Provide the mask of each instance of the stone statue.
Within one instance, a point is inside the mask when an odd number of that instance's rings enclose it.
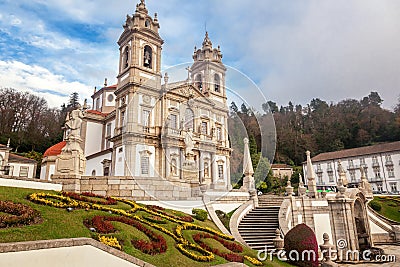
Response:
[[[191,128],[188,128],[190,129],[186,132],[185,141],[184,139],[185,145],[185,155],[189,155],[193,154],[194,142],[193,137],[193,133]]]
[[[80,132],[82,121],[82,120],[84,116],[83,111],[78,108],[68,113],[65,125],[70,131],[68,135],[68,137],[78,137],[80,136]]]

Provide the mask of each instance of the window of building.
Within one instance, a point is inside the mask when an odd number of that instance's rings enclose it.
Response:
[[[360,158],[360,166],[364,166],[365,164],[365,158]]]
[[[397,188],[397,183],[390,183],[391,191],[393,192],[397,192],[398,191]]]
[[[332,170],[331,172],[328,172],[329,181],[330,183],[334,182],[334,178]]]
[[[144,57],[143,66],[151,69],[152,67],[152,50],[150,46],[146,45],[144,48]]]
[[[388,162],[392,161],[391,155],[385,155],[385,161]]]
[[[352,160],[348,160],[348,163],[350,168],[354,167],[353,160],[351,159]]]
[[[173,129],[177,129],[178,128],[177,125],[178,127],[177,119],[177,115],[173,114],[170,114],[169,117],[169,127]]]
[[[150,115],[150,111],[148,110],[142,110],[142,125],[146,127],[149,127]]]
[[[191,129],[194,131],[194,113],[192,109],[188,108],[185,111],[185,118],[184,127],[186,130]]]
[[[100,108],[100,98],[96,98],[96,110],[99,110]]]
[[[111,130],[112,124],[111,123],[107,123],[106,128],[106,137],[110,137],[111,136],[111,132],[112,128]]]
[[[148,28],[150,28],[150,24],[151,24],[149,19],[146,19],[145,23],[145,27]]]
[[[108,166],[106,167],[104,167],[103,172],[103,176],[109,176],[110,174],[110,167]]]
[[[219,179],[223,179],[224,177],[224,168],[222,164],[219,164],[218,167],[218,175]]]
[[[150,174],[149,173],[149,156],[147,155],[142,155],[141,158],[141,174],[146,175]]]
[[[393,178],[395,177],[394,172],[394,166],[392,165],[388,166],[387,165],[388,176],[389,178]]]
[[[29,167],[25,166],[20,166],[19,175],[21,177],[28,177],[28,175]]]
[[[350,170],[349,173],[350,173],[350,177],[352,182],[355,182],[355,170]]]
[[[96,176],[96,170],[92,170],[91,175],[92,176]]]
[[[201,74],[197,74],[195,80],[195,85],[201,92],[203,88],[202,83],[202,78]]]
[[[205,135],[207,135],[208,130],[207,127],[207,122],[203,121],[201,124],[201,133]]]
[[[377,186],[378,191],[381,192],[382,192],[383,188],[382,184],[380,183],[378,183]]]
[[[377,167],[375,169],[374,167],[375,178],[380,179],[381,178],[380,169],[381,168]]]
[[[217,74],[215,74],[214,77],[214,86],[215,92],[220,92],[220,76]]]
[[[318,180],[318,184],[323,184],[322,173],[321,172],[317,174]]]
[[[3,158],[1,154],[0,156],[0,169],[2,167],[3,163]]]
[[[373,156],[372,159],[373,163],[377,164],[378,162],[377,156]]]

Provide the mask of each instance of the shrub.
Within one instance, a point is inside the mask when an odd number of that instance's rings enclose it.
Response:
[[[284,248],[289,261],[291,263],[298,266],[309,267],[318,267],[318,246],[317,242],[316,237],[312,229],[303,223],[304,224],[299,224],[290,230],[286,235],[284,239]],[[313,251],[314,255],[311,253],[304,253],[307,251]],[[292,255],[292,258],[289,256]],[[295,258],[298,256],[298,259]]]
[[[378,212],[380,211],[382,207],[380,203],[377,201],[373,200],[369,202],[369,206],[374,210]]]
[[[193,209],[192,212],[192,214],[194,214],[196,219],[201,221],[205,221],[207,219],[208,215],[207,211],[206,211],[202,209]]]
[[[220,210],[217,210],[215,211],[218,217],[223,224],[226,228],[226,229],[230,230],[229,221],[230,223],[230,215]]]

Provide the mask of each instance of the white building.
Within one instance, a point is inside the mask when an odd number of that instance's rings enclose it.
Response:
[[[34,178],[36,174],[37,161],[24,157],[14,154],[10,152],[11,148],[5,145],[0,144],[0,176],[16,177],[29,178]]]
[[[367,177],[374,191],[381,191],[396,192],[400,190],[400,142],[386,143],[363,147],[325,153],[320,154],[312,158],[313,165],[316,176],[316,181],[318,189],[335,187],[339,176],[338,171],[338,164],[341,160],[342,167],[346,170],[346,176],[349,183],[349,187],[357,186],[360,181],[361,174],[360,167],[364,168]],[[303,163],[304,177],[307,177],[306,168],[306,163]]]
[[[92,96],[93,103],[92,110],[84,110],[84,116],[81,128],[82,149],[86,158],[85,176],[107,176],[162,177],[172,181],[184,181],[189,179],[184,173],[186,138],[190,130],[193,136],[193,158],[195,165],[191,170],[199,170],[191,180],[206,184],[213,188],[221,187],[225,189],[229,187],[230,151],[227,126],[228,110],[225,83],[226,68],[222,62],[222,54],[219,47],[214,49],[207,32],[200,48],[187,58],[193,58],[193,62],[188,71],[188,79],[176,82],[169,82],[167,73],[162,77],[161,70],[162,48],[163,42],[158,31],[160,26],[157,15],[150,16],[144,2],[141,0],[132,16],[128,15],[118,42],[120,55],[118,72],[116,85],[108,86],[106,81],[103,88],[96,90]],[[55,161],[66,143],[62,142],[48,149],[44,155],[41,173],[41,179],[50,180],[55,171]]]

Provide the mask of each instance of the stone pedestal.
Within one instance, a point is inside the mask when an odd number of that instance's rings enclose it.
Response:
[[[191,182],[195,182],[199,183],[199,170],[196,165],[196,163],[194,160],[194,154],[190,153],[188,153],[187,155],[186,153],[186,158],[184,162],[183,163],[183,178],[187,181]]]
[[[255,190],[255,184],[254,177],[250,176],[245,176],[243,179],[243,184],[242,188],[246,190],[247,191]]]

